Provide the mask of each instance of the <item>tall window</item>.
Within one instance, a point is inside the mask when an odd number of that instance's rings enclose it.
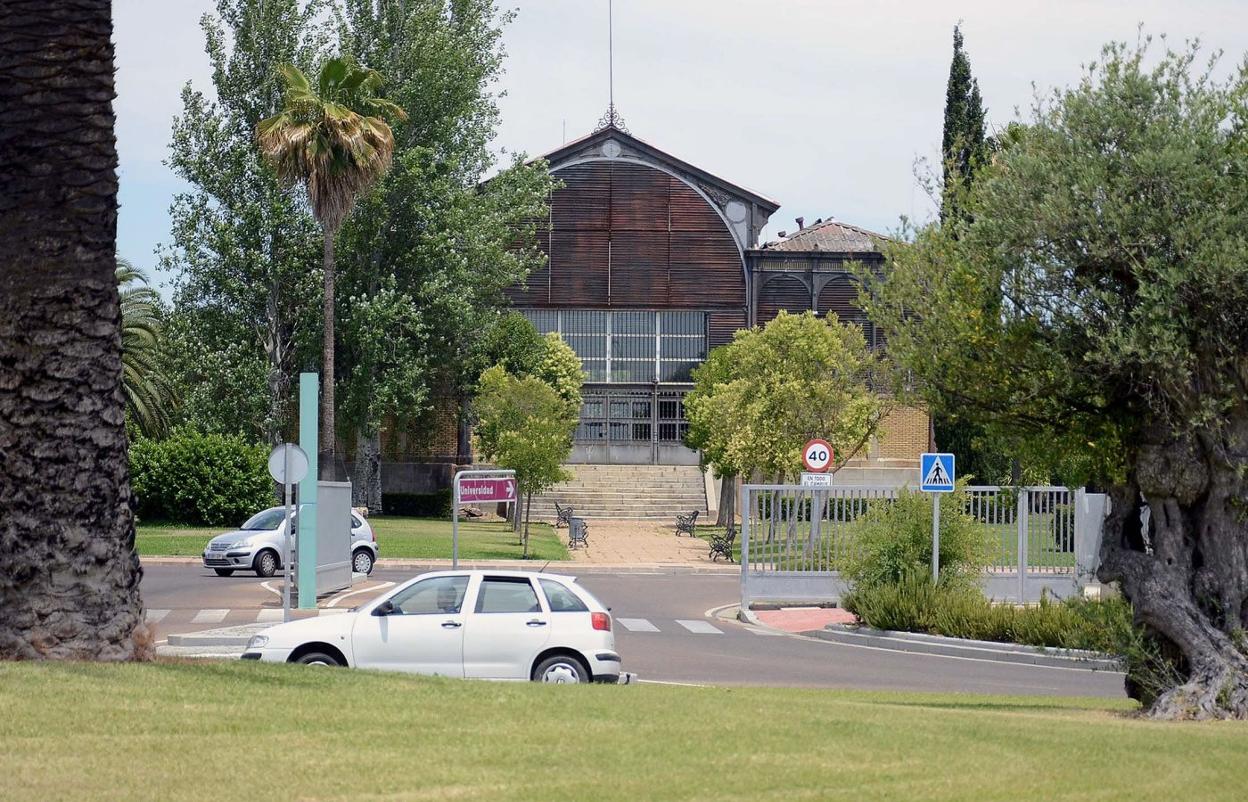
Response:
[[[665,382],[677,383],[690,382],[692,369],[705,360],[707,350],[706,313],[698,311],[663,311],[523,310],[525,315],[541,333],[558,332],[580,357],[589,382],[619,384]],[[641,410],[636,410],[636,417],[642,417]]]

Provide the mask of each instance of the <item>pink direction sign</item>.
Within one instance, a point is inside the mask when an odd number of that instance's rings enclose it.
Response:
[[[464,477],[459,479],[459,502],[465,504],[484,502],[507,502],[516,500],[516,484],[514,478],[478,478]]]

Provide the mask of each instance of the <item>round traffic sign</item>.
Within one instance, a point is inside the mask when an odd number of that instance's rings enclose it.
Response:
[[[804,446],[802,456],[803,463],[808,471],[818,473],[827,471],[833,460],[833,448],[825,439],[812,439]]]
[[[299,445],[289,443],[284,443],[275,447],[268,458],[268,469],[270,474],[276,482],[283,484],[295,484],[301,481],[308,473],[309,463],[307,455]],[[289,476],[286,472],[289,465]]]

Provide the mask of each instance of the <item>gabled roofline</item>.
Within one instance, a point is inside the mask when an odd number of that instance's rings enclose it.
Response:
[[[660,149],[613,125],[608,125],[563,145],[536,158],[544,159],[550,163],[552,171],[558,169],[558,162],[573,155],[587,146],[602,140],[615,139],[626,143],[640,152],[660,162],[666,162],[699,179],[757,205],[769,216],[780,208],[780,204],[775,200],[737,184],[727,181],[665,151]]]

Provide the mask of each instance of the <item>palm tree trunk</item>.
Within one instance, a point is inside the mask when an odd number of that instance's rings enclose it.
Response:
[[[122,660],[148,656],[152,636],[144,622],[139,587],[142,571],[135,551],[123,402],[119,299],[115,276],[117,185],[113,111],[114,73],[110,3],[105,0],[7,0],[0,17],[0,223],[0,416],[0,658]]]
[[[321,480],[337,481],[340,476],[335,460],[336,456],[335,437],[336,428],[335,413],[335,353],[334,314],[335,304],[334,292],[335,282],[334,249],[334,231],[327,226],[323,228],[324,240],[323,262],[324,284],[323,315],[323,367],[321,381],[321,406],[319,442],[318,473]]]

